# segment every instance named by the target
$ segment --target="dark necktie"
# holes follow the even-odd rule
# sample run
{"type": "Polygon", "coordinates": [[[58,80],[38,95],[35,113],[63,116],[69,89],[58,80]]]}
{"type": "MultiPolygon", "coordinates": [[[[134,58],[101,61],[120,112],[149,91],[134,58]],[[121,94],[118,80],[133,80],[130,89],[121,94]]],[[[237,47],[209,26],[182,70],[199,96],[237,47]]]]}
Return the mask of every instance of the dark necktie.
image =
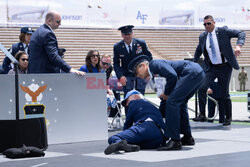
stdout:
{"type": "Polygon", "coordinates": [[[24,48],[24,50],[28,55],[29,49],[27,44],[24,48]]]}
{"type": "Polygon", "coordinates": [[[129,49],[129,55],[132,55],[132,49],[130,45],[128,45],[129,49]]]}

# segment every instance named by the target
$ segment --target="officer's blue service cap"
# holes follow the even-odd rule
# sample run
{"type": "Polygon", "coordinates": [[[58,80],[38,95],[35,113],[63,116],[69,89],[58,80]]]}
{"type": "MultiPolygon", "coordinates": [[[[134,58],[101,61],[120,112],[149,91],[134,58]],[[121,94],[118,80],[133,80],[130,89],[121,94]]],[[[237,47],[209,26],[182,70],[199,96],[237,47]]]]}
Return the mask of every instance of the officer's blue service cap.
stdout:
{"type": "Polygon", "coordinates": [[[21,29],[21,33],[33,34],[34,30],[33,31],[31,27],[22,27],[21,29]]]}
{"type": "Polygon", "coordinates": [[[126,106],[126,101],[131,95],[138,94],[142,94],[138,91],[136,90],[132,90],[130,91],[126,94],[126,95],[124,99],[121,103],[123,106],[126,106]]]}
{"type": "Polygon", "coordinates": [[[148,56],[144,55],[139,55],[141,56],[138,56],[129,63],[128,68],[129,71],[135,74],[137,65],[139,65],[141,62],[146,61],[150,61],[148,56]]]}
{"type": "Polygon", "coordinates": [[[117,29],[120,30],[122,34],[128,35],[132,33],[133,30],[131,30],[135,27],[132,25],[125,25],[127,26],[123,26],[117,29]]]}

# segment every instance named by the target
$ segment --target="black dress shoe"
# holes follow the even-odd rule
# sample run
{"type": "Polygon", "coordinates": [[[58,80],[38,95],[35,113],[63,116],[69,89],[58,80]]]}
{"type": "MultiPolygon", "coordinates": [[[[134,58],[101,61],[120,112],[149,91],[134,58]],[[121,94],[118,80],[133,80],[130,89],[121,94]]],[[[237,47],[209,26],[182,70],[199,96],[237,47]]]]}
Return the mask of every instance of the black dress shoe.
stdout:
{"type": "Polygon", "coordinates": [[[185,146],[190,146],[195,145],[195,141],[193,137],[192,136],[188,137],[187,136],[183,136],[181,139],[181,142],[183,146],[187,145],[185,146]]]}
{"type": "Polygon", "coordinates": [[[223,126],[227,126],[231,125],[231,118],[226,118],[223,124],[223,126]]]}
{"type": "Polygon", "coordinates": [[[196,118],[193,118],[193,121],[198,122],[205,122],[207,120],[205,116],[200,115],[196,118]]]}
{"type": "Polygon", "coordinates": [[[166,142],[166,145],[162,147],[160,147],[156,150],[161,151],[166,151],[177,150],[181,150],[182,149],[182,145],[180,141],[177,141],[169,140],[167,144],[166,142]]]}
{"type": "Polygon", "coordinates": [[[105,150],[104,152],[106,155],[111,154],[120,150],[123,145],[127,144],[127,141],[125,140],[123,140],[117,143],[113,143],[108,146],[105,150]]]}
{"type": "Polygon", "coordinates": [[[127,145],[123,145],[121,148],[121,150],[125,151],[126,152],[136,152],[140,150],[140,146],[136,145],[128,144],[127,145]]]}
{"type": "Polygon", "coordinates": [[[131,152],[135,152],[140,150],[140,147],[137,145],[127,144],[127,141],[125,140],[123,140],[117,143],[114,143],[110,145],[105,149],[104,153],[107,155],[120,151],[131,152]]]}

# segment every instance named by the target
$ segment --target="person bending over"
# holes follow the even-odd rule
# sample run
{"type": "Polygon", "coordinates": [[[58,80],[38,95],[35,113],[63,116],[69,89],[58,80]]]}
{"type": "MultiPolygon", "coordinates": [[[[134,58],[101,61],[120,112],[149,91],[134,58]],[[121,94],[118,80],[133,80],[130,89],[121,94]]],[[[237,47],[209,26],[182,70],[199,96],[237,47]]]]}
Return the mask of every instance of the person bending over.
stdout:
{"type": "Polygon", "coordinates": [[[193,138],[191,134],[191,130],[189,122],[189,118],[187,108],[187,102],[194,94],[198,90],[200,85],[204,79],[205,75],[203,70],[199,64],[190,61],[186,61],[154,60],[150,61],[147,56],[142,55],[131,61],[128,67],[131,72],[134,72],[137,77],[148,80],[151,78],[158,76],[166,79],[165,89],[164,90],[160,97],[166,103],[161,103],[161,105],[165,105],[166,125],[166,136],[170,139],[165,146],[158,149],[159,151],[166,150],[178,150],[182,149],[182,145],[194,145],[195,143],[193,138]],[[180,134],[185,134],[181,139],[180,134]]]}

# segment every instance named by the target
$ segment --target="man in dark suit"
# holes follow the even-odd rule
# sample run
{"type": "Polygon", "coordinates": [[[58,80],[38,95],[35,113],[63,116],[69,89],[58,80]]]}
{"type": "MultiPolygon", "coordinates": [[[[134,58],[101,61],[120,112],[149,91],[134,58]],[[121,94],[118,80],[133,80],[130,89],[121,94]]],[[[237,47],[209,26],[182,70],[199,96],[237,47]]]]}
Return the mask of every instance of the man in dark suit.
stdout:
{"type": "Polygon", "coordinates": [[[61,18],[60,14],[54,11],[49,11],[46,16],[45,20],[45,24],[44,24],[38,28],[32,36],[31,39],[29,49],[29,60],[28,73],[55,73],[59,72],[59,69],[63,69],[62,70],[67,73],[69,72],[73,73],[76,73],[80,75],[85,75],[85,73],[74,69],[69,66],[62,58],[59,54],[58,50],[58,46],[57,39],[54,32],[61,24],[61,18]]]}
{"type": "Polygon", "coordinates": [[[215,21],[211,15],[204,16],[204,25],[206,31],[201,34],[199,38],[199,43],[196,49],[194,57],[194,61],[197,62],[202,54],[204,55],[204,63],[203,65],[206,76],[201,88],[200,89],[198,94],[199,96],[199,105],[200,113],[199,117],[195,118],[194,117],[194,121],[206,121],[205,113],[206,97],[206,92],[209,85],[213,82],[215,78],[218,78],[218,83],[221,87],[222,103],[224,103],[224,109],[226,117],[223,125],[231,125],[231,101],[229,93],[229,85],[232,71],[232,67],[237,70],[240,68],[236,59],[240,54],[242,45],[244,45],[245,39],[245,33],[241,31],[237,30],[230,29],[227,27],[215,27],[215,21]],[[236,47],[234,53],[230,42],[231,38],[238,38],[236,47]]]}
{"type": "Polygon", "coordinates": [[[118,78],[123,86],[123,90],[125,95],[126,95],[126,93],[134,88],[143,94],[144,94],[145,90],[146,84],[143,79],[136,78],[133,74],[128,71],[128,64],[135,58],[140,55],[147,55],[151,61],[152,59],[152,55],[148,49],[148,48],[144,40],[140,39],[133,38],[133,33],[132,28],[135,26],[129,25],[121,27],[117,30],[121,30],[121,33],[123,40],[122,40],[114,45],[114,58],[113,56],[114,69],[118,78]]]}
{"type": "MultiPolygon", "coordinates": [[[[13,44],[9,51],[14,57],[18,51],[26,51],[24,52],[28,53],[28,49],[31,37],[34,31],[31,27],[22,27],[20,32],[19,38],[20,42],[13,44]]],[[[3,68],[3,72],[4,74],[8,74],[8,73],[12,68],[11,64],[11,60],[6,56],[3,61],[2,68],[3,68]]]]}
{"type": "Polygon", "coordinates": [[[110,145],[105,149],[104,154],[110,154],[117,151],[123,150],[127,152],[138,151],[140,148],[145,149],[151,149],[159,147],[165,140],[165,136],[166,128],[162,118],[160,112],[157,108],[147,101],[143,99],[143,95],[139,92],[135,90],[130,90],[127,94],[125,98],[122,102],[122,106],[128,106],[128,111],[126,115],[126,120],[124,124],[124,128],[123,131],[110,137],[108,141],[110,145]]]}
{"type": "MultiPolygon", "coordinates": [[[[136,58],[130,63],[128,67],[131,72],[134,72],[137,77],[147,80],[149,80],[156,76],[166,78],[166,83],[162,92],[159,97],[163,100],[165,100],[166,130],[166,136],[170,138],[170,139],[165,146],[158,149],[159,151],[166,150],[178,150],[182,149],[182,145],[194,145],[195,142],[191,134],[191,130],[189,122],[189,118],[188,114],[187,105],[188,100],[190,99],[199,88],[205,76],[203,69],[201,68],[199,64],[189,61],[184,60],[182,61],[156,60],[149,61],[147,56],[141,55],[136,58]],[[185,135],[180,139],[180,134],[185,135]]],[[[155,83],[157,88],[159,83],[155,83]]]]}

